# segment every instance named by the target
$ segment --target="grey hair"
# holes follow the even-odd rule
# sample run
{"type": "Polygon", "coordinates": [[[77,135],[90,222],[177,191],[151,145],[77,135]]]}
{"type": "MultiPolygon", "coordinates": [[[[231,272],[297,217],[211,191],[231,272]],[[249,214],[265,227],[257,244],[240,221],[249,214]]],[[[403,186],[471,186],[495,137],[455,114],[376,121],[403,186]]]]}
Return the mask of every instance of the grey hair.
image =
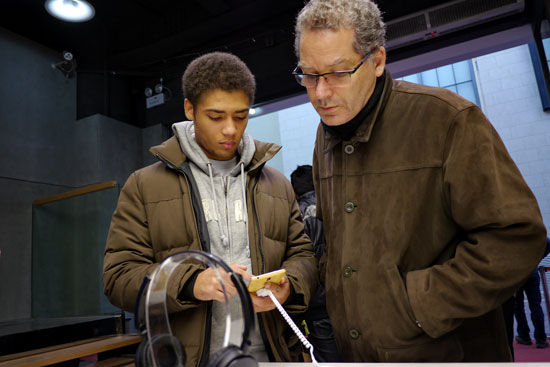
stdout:
{"type": "Polygon", "coordinates": [[[385,45],[386,30],[381,13],[377,5],[372,0],[311,0],[304,7],[297,16],[295,30],[295,54],[299,58],[300,39],[302,32],[307,30],[324,29],[337,30],[343,28],[347,28],[353,30],[355,34],[353,47],[360,55],[365,55],[378,47],[385,45]]]}

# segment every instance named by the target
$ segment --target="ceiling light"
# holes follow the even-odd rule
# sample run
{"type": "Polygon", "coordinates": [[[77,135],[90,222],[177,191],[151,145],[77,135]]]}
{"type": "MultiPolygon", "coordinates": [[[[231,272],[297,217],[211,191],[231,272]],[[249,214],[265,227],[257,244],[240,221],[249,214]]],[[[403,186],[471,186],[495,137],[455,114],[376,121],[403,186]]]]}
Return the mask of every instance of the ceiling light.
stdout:
{"type": "Polygon", "coordinates": [[[265,112],[264,111],[261,107],[251,107],[249,110],[249,115],[259,115],[265,112]]]}
{"type": "Polygon", "coordinates": [[[48,13],[53,16],[62,20],[72,22],[82,22],[90,20],[95,14],[95,10],[91,4],[84,0],[46,0],[45,7],[48,13]]]}

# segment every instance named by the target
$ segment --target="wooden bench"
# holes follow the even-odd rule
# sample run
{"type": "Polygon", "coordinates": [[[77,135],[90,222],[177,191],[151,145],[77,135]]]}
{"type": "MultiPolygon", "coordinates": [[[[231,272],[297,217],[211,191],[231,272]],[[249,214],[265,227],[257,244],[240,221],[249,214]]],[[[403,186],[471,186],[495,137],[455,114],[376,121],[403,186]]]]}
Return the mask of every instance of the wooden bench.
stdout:
{"type": "MultiPolygon", "coordinates": [[[[68,343],[19,353],[2,356],[0,358],[0,367],[27,367],[46,366],[87,356],[113,350],[141,343],[141,338],[136,334],[126,334],[122,335],[105,336],[68,343]]],[[[112,367],[116,367],[129,366],[133,365],[133,360],[129,358],[111,358],[108,360],[97,362],[95,366],[112,367]]]]}

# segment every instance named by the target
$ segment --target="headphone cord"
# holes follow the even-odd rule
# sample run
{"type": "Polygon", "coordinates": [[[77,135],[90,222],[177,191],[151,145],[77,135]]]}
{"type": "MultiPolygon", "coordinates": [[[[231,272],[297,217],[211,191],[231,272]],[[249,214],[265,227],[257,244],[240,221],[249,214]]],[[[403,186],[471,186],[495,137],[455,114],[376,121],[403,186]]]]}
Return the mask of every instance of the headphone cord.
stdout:
{"type": "Polygon", "coordinates": [[[314,350],[313,346],[307,339],[285,310],[284,309],[277,299],[269,289],[263,288],[256,291],[256,295],[260,297],[264,297],[269,296],[272,301],[275,305],[283,317],[300,340],[305,347],[309,349],[312,362],[315,366],[320,366],[314,356],[313,351],[314,350]]]}

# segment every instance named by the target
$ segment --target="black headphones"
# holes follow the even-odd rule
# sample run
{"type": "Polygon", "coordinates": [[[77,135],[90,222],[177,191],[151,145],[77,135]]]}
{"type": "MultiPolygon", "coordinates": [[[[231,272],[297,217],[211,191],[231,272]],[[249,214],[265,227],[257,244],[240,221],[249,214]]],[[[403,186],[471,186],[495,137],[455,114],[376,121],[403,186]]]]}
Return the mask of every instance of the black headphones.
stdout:
{"type": "MultiPolygon", "coordinates": [[[[215,270],[224,292],[226,307],[226,312],[230,320],[229,304],[224,285],[216,269],[220,267],[229,274],[233,284],[237,290],[241,303],[243,313],[244,327],[241,346],[228,345],[212,354],[207,363],[206,367],[258,367],[258,362],[246,352],[251,343],[250,335],[255,326],[255,322],[251,299],[246,286],[240,275],[236,274],[221,258],[213,254],[200,251],[184,251],[169,257],[163,261],[151,275],[145,278],[141,287],[136,305],[136,327],[140,330],[142,341],[137,349],[135,356],[135,367],[185,367],[186,355],[184,347],[180,341],[172,334],[169,321],[166,304],[166,293],[168,282],[172,273],[180,264],[189,259],[197,259],[215,270]]],[[[226,327],[226,340],[228,340],[229,327],[226,327]]]]}

